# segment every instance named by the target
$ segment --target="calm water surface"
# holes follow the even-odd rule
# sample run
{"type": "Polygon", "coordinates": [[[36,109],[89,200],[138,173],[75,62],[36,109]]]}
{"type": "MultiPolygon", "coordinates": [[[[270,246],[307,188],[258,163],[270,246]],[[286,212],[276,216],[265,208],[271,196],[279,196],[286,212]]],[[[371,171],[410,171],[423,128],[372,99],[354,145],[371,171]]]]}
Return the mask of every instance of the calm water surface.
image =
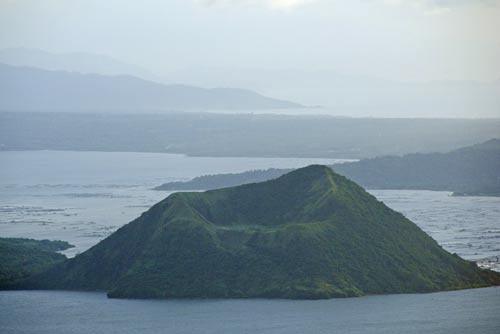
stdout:
{"type": "Polygon", "coordinates": [[[124,300],[107,299],[102,293],[22,291],[0,293],[0,333],[43,333],[60,334],[75,333],[179,333],[188,334],[210,333],[217,334],[254,333],[277,334],[368,333],[379,334],[426,334],[430,333],[477,334],[489,334],[500,333],[500,288],[486,288],[482,289],[426,294],[396,295],[313,301],[267,300],[182,300],[160,301],[124,300]]]}

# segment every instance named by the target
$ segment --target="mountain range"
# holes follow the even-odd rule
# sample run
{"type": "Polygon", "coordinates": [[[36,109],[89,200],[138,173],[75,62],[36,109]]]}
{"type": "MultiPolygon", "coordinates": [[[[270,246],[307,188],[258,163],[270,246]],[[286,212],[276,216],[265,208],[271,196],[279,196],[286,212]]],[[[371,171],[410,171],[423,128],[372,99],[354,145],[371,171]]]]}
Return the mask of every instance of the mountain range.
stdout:
{"type": "Polygon", "coordinates": [[[97,74],[84,74],[77,72],[53,71],[27,67],[22,67],[0,64],[0,111],[63,111],[70,112],[81,111],[148,112],[182,110],[229,110],[297,108],[302,106],[295,103],[275,99],[263,96],[251,91],[242,89],[222,88],[207,89],[181,85],[166,85],[126,75],[108,76],[97,74]]]}
{"type": "MultiPolygon", "coordinates": [[[[175,84],[207,88],[216,87],[239,87],[279,99],[294,101],[303,105],[324,107],[313,111],[324,114],[360,117],[475,117],[498,117],[500,108],[500,80],[485,82],[460,80],[410,81],[398,81],[370,76],[348,74],[330,69],[315,70],[276,68],[272,69],[258,68],[213,68],[202,65],[192,68],[150,71],[139,66],[127,63],[108,56],[82,52],[58,53],[29,48],[0,49],[0,63],[17,66],[33,67],[43,69],[105,75],[127,75],[168,85],[175,84]]],[[[312,113],[307,108],[301,113],[312,113]]]]}

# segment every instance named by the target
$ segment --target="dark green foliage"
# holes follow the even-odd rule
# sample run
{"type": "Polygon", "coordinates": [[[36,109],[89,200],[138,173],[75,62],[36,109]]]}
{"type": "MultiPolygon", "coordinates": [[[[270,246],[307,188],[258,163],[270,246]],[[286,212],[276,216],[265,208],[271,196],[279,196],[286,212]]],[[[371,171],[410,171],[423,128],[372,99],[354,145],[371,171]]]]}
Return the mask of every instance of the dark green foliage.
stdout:
{"type": "Polygon", "coordinates": [[[444,251],[436,242],[403,216],[387,207],[354,183],[324,166],[308,166],[271,181],[198,193],[176,193],[157,204],[136,220],[122,228],[86,252],[55,267],[30,281],[29,288],[50,288],[106,290],[111,297],[133,298],[240,297],[298,298],[327,298],[389,293],[424,292],[477,287],[500,284],[500,274],[480,269],[474,264],[444,251]]]}
{"type": "Polygon", "coordinates": [[[0,238],[0,289],[15,288],[18,283],[34,274],[38,273],[57,263],[64,261],[67,258],[63,255],[55,252],[67,249],[73,246],[66,242],[62,241],[39,240],[19,238],[0,238]]]}

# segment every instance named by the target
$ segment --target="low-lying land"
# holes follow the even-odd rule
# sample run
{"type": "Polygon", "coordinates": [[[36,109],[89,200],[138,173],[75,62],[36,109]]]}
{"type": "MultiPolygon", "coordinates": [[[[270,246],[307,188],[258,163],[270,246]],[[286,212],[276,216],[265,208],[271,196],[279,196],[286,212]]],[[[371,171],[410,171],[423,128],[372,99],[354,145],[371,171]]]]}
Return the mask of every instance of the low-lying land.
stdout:
{"type": "MultiPolygon", "coordinates": [[[[401,156],[389,156],[339,164],[330,166],[334,171],[351,179],[367,189],[403,189],[451,191],[456,196],[500,196],[500,140],[493,139],[483,143],[455,150],[445,153],[413,154],[401,156]]],[[[286,169],[269,169],[271,170],[250,171],[237,174],[225,174],[201,176],[186,182],[174,182],[163,184],[155,189],[160,190],[202,190],[213,189],[267,180],[278,177],[290,171],[286,169]]]]}
{"type": "Polygon", "coordinates": [[[361,159],[390,155],[402,155],[415,152],[445,152],[493,138],[500,138],[500,119],[399,119],[269,115],[244,114],[234,115],[207,113],[184,113],[146,114],[35,112],[13,112],[0,112],[0,150],[58,150],[124,152],[155,152],[185,154],[195,156],[226,157],[299,157],[361,159]]]}

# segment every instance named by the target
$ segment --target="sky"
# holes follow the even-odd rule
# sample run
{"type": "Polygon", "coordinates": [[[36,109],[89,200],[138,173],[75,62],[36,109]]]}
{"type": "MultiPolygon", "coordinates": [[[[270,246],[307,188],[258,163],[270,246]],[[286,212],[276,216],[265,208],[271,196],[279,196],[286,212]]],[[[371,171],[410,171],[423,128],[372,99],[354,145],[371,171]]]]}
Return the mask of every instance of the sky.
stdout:
{"type": "Polygon", "coordinates": [[[402,81],[465,80],[492,81],[500,78],[500,0],[330,0],[173,0],[163,1],[141,0],[0,0],[0,48],[22,47],[37,48],[53,52],[86,52],[106,55],[140,66],[160,75],[177,71],[210,68],[241,69],[286,69],[306,71],[330,70],[349,75],[368,76],[402,81]]]}

